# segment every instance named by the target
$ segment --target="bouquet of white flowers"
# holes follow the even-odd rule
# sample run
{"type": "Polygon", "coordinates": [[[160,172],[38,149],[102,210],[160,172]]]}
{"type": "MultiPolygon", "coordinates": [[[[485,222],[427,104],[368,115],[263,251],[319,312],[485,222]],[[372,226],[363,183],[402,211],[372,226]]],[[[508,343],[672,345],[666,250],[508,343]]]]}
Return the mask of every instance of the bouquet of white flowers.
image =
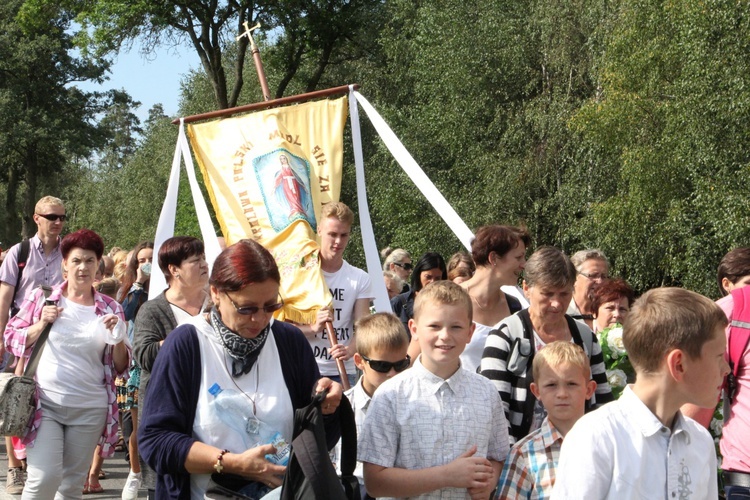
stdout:
{"type": "Polygon", "coordinates": [[[603,330],[599,335],[599,341],[603,354],[606,371],[607,379],[615,399],[619,397],[628,383],[632,383],[635,379],[635,374],[622,341],[623,329],[619,323],[603,330]]]}

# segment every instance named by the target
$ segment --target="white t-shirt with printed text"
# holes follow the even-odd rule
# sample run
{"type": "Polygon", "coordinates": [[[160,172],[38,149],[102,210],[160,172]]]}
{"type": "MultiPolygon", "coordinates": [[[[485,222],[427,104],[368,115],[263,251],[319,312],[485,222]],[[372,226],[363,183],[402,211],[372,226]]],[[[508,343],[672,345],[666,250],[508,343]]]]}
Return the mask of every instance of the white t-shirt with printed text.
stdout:
{"type": "MultiPolygon", "coordinates": [[[[354,336],[354,308],[358,299],[372,299],[371,282],[368,274],[344,261],[342,267],[334,273],[323,272],[324,278],[333,298],[334,328],[336,332],[338,343],[349,346],[354,336]]],[[[326,331],[314,335],[315,339],[309,339],[320,371],[321,376],[337,376],[338,372],[335,362],[329,353],[331,346],[326,331]]],[[[356,369],[352,358],[345,362],[347,374],[354,374],[356,369]]]]}

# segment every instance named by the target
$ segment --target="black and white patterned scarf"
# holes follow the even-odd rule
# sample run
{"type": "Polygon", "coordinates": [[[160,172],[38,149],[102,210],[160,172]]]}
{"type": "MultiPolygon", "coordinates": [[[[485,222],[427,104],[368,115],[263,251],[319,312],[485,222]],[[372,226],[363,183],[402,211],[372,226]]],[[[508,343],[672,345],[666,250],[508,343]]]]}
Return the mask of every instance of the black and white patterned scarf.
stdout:
{"type": "Polygon", "coordinates": [[[248,339],[242,337],[228,328],[222,321],[219,315],[217,308],[213,307],[210,312],[210,322],[215,332],[218,336],[224,347],[232,359],[232,376],[237,377],[250,371],[254,365],[267,338],[270,330],[270,322],[260,333],[256,338],[248,339]]]}

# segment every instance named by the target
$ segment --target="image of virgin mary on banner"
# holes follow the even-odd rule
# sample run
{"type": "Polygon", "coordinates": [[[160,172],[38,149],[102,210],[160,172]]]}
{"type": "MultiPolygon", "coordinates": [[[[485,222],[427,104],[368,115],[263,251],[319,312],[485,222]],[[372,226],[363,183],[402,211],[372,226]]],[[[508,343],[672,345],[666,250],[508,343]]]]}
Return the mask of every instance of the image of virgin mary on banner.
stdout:
{"type": "Polygon", "coordinates": [[[316,237],[317,220],[323,203],[339,201],[343,163],[343,132],[347,117],[347,97],[342,97],[255,112],[244,115],[188,125],[187,132],[223,235],[228,245],[244,238],[253,238],[272,251],[281,272],[281,294],[286,306],[277,314],[278,319],[307,324],[314,323],[318,309],[331,304],[331,297],[320,269],[319,248],[316,237]]]}

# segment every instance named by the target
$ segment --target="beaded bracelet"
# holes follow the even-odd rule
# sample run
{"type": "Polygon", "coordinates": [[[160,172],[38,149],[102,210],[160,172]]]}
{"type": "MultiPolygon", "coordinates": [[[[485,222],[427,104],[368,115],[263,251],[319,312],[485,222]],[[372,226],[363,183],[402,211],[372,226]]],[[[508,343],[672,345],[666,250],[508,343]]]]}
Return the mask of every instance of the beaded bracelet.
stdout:
{"type": "Polygon", "coordinates": [[[220,474],[222,473],[224,468],[223,463],[222,461],[225,454],[229,452],[229,450],[225,449],[218,454],[217,461],[213,467],[216,471],[216,472],[220,474]]]}

